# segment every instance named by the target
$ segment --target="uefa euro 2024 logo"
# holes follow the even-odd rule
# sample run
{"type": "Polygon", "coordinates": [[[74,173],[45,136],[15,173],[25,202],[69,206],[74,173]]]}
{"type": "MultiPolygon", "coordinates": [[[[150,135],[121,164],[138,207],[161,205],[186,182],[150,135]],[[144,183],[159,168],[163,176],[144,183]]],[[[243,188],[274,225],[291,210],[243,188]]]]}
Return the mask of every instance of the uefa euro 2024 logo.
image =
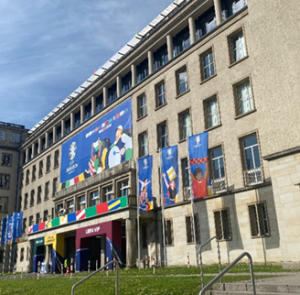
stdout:
{"type": "Polygon", "coordinates": [[[76,154],[77,146],[76,147],[76,143],[75,141],[70,145],[69,152],[69,159],[72,160],[75,158],[76,154]]]}

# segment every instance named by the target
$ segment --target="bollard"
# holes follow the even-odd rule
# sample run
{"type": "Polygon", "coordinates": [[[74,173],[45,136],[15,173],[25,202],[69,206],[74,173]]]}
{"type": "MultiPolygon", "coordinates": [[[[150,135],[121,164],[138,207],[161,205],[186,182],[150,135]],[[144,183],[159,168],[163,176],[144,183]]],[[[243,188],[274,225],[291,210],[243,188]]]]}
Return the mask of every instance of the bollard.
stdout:
{"type": "Polygon", "coordinates": [[[90,260],[88,260],[88,272],[90,272],[90,260]]]}
{"type": "Polygon", "coordinates": [[[96,260],[96,271],[98,268],[98,260],[96,260]]]}
{"type": "Polygon", "coordinates": [[[189,269],[190,267],[190,261],[189,256],[189,252],[187,252],[187,265],[189,269]]]}
{"type": "Polygon", "coordinates": [[[145,268],[148,268],[148,256],[146,254],[145,259],[145,268]]]}
{"type": "Polygon", "coordinates": [[[73,258],[71,258],[71,262],[70,273],[70,279],[72,279],[73,269],[73,258]]]}
{"type": "MultiPolygon", "coordinates": [[[[107,265],[106,270],[106,276],[108,276],[108,272],[109,268],[107,265]]],[[[109,262],[109,258],[107,256],[106,260],[107,264],[109,262]]]]}
{"type": "Polygon", "coordinates": [[[21,280],[23,277],[23,266],[21,269],[21,280]]]}
{"type": "Polygon", "coordinates": [[[41,262],[39,260],[38,264],[37,275],[37,279],[39,279],[40,273],[40,266],[41,262]]]}
{"type": "Polygon", "coordinates": [[[155,258],[153,254],[152,266],[153,270],[153,274],[155,274],[155,258]]]}
{"type": "Polygon", "coordinates": [[[14,267],[13,270],[14,279],[16,279],[16,267],[14,267]]]}
{"type": "Polygon", "coordinates": [[[63,277],[63,264],[61,262],[61,274],[63,277]]]}

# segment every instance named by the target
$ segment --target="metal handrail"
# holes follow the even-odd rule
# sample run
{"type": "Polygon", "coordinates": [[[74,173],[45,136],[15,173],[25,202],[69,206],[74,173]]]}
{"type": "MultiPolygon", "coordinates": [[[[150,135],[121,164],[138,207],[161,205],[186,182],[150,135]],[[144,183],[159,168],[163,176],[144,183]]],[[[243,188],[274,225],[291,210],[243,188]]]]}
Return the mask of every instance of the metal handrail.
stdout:
{"type": "MultiPolygon", "coordinates": [[[[218,252],[219,269],[219,273],[221,273],[221,261],[220,252],[219,241],[217,237],[215,236],[214,236],[202,244],[200,246],[200,267],[201,277],[202,289],[204,286],[203,269],[202,258],[202,251],[201,253],[202,248],[206,245],[211,241],[214,239],[216,239],[218,252]]],[[[220,278],[220,282],[222,283],[222,278],[220,278]]]]}
{"type": "Polygon", "coordinates": [[[244,252],[239,256],[230,264],[220,273],[203,288],[202,289],[199,294],[200,295],[204,295],[204,292],[210,287],[220,278],[226,273],[245,256],[247,256],[249,261],[249,266],[250,270],[251,280],[252,285],[253,295],[256,295],[256,292],[254,278],[253,270],[252,259],[251,255],[247,252],[244,252]]]}
{"type": "Polygon", "coordinates": [[[101,270],[104,269],[108,266],[115,263],[116,273],[115,291],[115,295],[118,295],[118,265],[117,261],[115,261],[113,260],[106,264],[102,267],[92,273],[78,282],[72,286],[71,295],[74,295],[75,287],[76,287],[97,273],[101,270]]]}

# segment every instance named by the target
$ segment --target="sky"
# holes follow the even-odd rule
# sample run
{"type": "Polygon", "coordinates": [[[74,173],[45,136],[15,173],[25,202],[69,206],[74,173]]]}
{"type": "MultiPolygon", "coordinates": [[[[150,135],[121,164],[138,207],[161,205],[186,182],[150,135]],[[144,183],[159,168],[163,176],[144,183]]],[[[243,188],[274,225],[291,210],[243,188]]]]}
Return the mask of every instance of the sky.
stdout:
{"type": "Polygon", "coordinates": [[[64,0],[0,0],[0,121],[25,125],[29,130],[42,119],[84,82],[118,50],[130,40],[147,25],[169,5],[174,1],[171,0],[64,0]]]}

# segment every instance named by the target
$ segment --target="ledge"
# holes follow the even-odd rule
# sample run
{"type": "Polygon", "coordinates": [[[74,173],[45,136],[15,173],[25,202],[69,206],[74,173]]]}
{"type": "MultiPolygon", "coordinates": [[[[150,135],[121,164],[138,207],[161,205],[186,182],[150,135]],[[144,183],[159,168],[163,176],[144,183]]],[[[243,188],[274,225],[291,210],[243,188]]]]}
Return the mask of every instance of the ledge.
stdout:
{"type": "Polygon", "coordinates": [[[263,159],[269,161],[271,161],[279,158],[284,157],[298,153],[300,153],[300,146],[299,146],[292,148],[278,152],[264,156],[263,159]]]}

